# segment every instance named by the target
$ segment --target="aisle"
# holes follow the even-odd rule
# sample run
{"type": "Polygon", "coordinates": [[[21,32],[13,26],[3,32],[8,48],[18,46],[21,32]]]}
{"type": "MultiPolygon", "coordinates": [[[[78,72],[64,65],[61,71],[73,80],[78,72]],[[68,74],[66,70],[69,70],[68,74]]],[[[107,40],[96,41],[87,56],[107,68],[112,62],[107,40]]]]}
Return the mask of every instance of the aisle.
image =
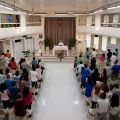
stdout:
{"type": "Polygon", "coordinates": [[[80,95],[79,86],[76,79],[73,71],[72,64],[63,64],[59,63],[54,64],[50,63],[52,64],[47,64],[47,69],[46,74],[42,88],[38,97],[38,99],[34,112],[34,120],[87,120],[86,116],[86,112],[84,106],[84,100],[82,96],[80,95]]]}

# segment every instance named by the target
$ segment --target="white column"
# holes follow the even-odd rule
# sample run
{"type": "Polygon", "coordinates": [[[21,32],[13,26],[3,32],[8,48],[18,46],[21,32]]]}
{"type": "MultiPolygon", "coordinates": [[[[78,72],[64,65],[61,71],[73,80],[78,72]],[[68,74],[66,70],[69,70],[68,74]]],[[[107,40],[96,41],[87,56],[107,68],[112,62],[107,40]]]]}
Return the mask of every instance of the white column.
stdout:
{"type": "Polygon", "coordinates": [[[94,37],[94,48],[97,49],[99,48],[99,37],[94,37]]]}
{"type": "Polygon", "coordinates": [[[91,47],[91,34],[86,34],[86,37],[87,47],[91,47]]]}
{"type": "Polygon", "coordinates": [[[20,32],[24,33],[25,31],[26,33],[26,15],[22,14],[20,16],[20,32]]]}
{"type": "Polygon", "coordinates": [[[95,17],[95,29],[98,30],[100,29],[101,25],[101,15],[100,14],[96,14],[95,17]]]}
{"type": "Polygon", "coordinates": [[[14,56],[14,41],[12,40],[10,40],[10,48],[11,56],[14,56]]]}
{"type": "Polygon", "coordinates": [[[107,36],[103,36],[102,39],[102,51],[106,51],[107,47],[107,41],[108,37],[107,36]]]}
{"type": "Polygon", "coordinates": [[[117,38],[113,38],[112,36],[111,40],[111,44],[115,44],[116,46],[117,42],[117,38]]]}

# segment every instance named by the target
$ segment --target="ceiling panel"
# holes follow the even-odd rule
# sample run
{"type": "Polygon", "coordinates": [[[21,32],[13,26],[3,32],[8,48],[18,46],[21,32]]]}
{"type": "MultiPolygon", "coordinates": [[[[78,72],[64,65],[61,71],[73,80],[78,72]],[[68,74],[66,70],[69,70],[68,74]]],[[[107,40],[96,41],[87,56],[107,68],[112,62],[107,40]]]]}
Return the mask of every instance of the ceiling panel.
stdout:
{"type": "Polygon", "coordinates": [[[90,11],[100,7],[106,4],[111,3],[118,1],[120,0],[2,0],[4,1],[12,4],[17,6],[18,7],[31,11],[32,11],[32,7],[34,10],[34,12],[64,12],[69,11],[67,12],[76,11],[80,11],[78,12],[85,11],[90,11]]]}

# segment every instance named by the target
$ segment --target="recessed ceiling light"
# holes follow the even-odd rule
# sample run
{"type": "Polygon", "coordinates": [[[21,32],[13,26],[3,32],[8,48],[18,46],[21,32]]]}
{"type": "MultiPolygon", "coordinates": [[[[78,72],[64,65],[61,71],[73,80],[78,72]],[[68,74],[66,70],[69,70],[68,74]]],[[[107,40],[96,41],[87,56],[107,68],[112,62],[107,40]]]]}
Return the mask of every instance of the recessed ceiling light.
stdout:
{"type": "Polygon", "coordinates": [[[104,11],[102,10],[97,10],[99,11],[95,11],[94,13],[98,13],[104,11]]]}
{"type": "Polygon", "coordinates": [[[9,10],[13,10],[13,8],[8,7],[1,5],[0,6],[1,7],[9,10]]]}

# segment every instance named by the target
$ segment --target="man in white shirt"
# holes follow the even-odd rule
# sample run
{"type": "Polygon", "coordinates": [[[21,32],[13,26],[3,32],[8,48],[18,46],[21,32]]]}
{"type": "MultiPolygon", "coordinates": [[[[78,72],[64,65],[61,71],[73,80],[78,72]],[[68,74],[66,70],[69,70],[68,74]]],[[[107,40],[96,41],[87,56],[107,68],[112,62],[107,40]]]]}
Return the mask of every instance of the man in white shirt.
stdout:
{"type": "Polygon", "coordinates": [[[5,67],[7,68],[10,61],[9,58],[5,55],[4,59],[5,67]]]}
{"type": "Polygon", "coordinates": [[[35,70],[37,69],[33,68],[33,71],[30,71],[30,75],[32,84],[32,88],[36,88],[37,86],[37,82],[38,74],[35,70]]]}
{"type": "Polygon", "coordinates": [[[115,54],[114,52],[110,59],[111,63],[111,66],[113,66],[115,61],[117,60],[117,58],[115,54]]]}
{"type": "Polygon", "coordinates": [[[63,42],[62,41],[61,39],[58,45],[60,46],[64,46],[63,42]]]}
{"type": "Polygon", "coordinates": [[[93,48],[92,55],[92,59],[94,57],[95,59],[97,55],[97,51],[96,53],[95,48],[93,48]]]}

